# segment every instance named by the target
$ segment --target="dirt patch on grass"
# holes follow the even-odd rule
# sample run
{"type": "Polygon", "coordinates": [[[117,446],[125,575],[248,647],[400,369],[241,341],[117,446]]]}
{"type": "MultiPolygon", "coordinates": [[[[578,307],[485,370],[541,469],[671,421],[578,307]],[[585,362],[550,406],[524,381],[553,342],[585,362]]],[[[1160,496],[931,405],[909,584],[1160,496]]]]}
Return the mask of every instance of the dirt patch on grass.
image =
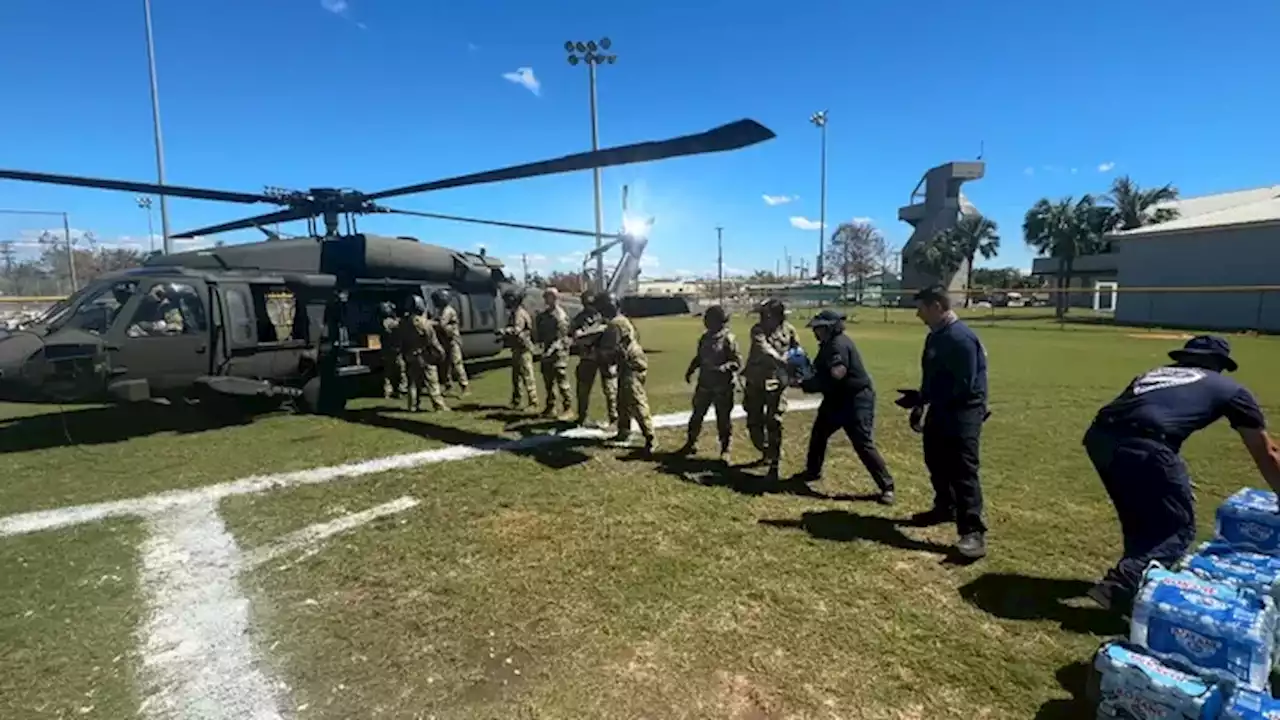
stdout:
{"type": "Polygon", "coordinates": [[[1142,339],[1165,340],[1184,340],[1192,338],[1194,335],[1183,333],[1129,333],[1126,337],[1142,339]]]}
{"type": "Polygon", "coordinates": [[[536,512],[507,508],[487,517],[480,521],[487,531],[506,545],[517,547],[552,540],[554,536],[554,522],[552,518],[536,512]]]}
{"type": "Polygon", "coordinates": [[[764,691],[743,674],[717,673],[719,703],[726,713],[724,717],[734,720],[778,720],[781,716],[777,703],[764,691]]]}

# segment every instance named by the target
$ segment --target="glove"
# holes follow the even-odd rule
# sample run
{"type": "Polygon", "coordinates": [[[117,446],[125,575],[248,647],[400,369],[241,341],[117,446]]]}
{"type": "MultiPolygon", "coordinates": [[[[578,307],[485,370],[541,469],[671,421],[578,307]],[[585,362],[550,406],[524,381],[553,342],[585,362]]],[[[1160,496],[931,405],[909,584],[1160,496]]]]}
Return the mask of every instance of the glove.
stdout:
{"type": "Polygon", "coordinates": [[[923,399],[919,390],[907,389],[898,389],[897,391],[901,396],[893,402],[898,406],[905,409],[913,409],[923,406],[923,399]]]}
{"type": "Polygon", "coordinates": [[[909,423],[912,430],[917,433],[923,433],[923,420],[925,409],[923,406],[915,406],[911,411],[909,417],[909,423]]]}

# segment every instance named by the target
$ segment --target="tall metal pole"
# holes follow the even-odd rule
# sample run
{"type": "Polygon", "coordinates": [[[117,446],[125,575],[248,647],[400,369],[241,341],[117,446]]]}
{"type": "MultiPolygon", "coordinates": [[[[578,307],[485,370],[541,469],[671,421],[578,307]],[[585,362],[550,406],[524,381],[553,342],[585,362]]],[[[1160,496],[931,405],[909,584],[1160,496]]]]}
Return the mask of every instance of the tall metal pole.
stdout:
{"type": "MultiPolygon", "coordinates": [[[[602,245],[603,219],[602,196],[602,175],[600,167],[595,167],[593,171],[595,228],[595,247],[598,252],[602,245]]],[[[591,135],[593,151],[599,151],[599,145],[596,81],[596,62],[588,62],[590,91],[591,135]]],[[[604,291],[604,266],[603,253],[597,253],[597,290],[604,291]]]]}
{"type": "Polygon", "coordinates": [[[716,227],[717,235],[718,263],[718,295],[719,301],[722,305],[724,301],[723,268],[723,256],[722,235],[723,227],[716,227]]]}
{"type": "MultiPolygon", "coordinates": [[[[157,183],[161,186],[165,185],[165,178],[163,145],[158,94],[158,88],[153,38],[150,0],[143,0],[145,18],[153,124],[157,171],[157,183]]],[[[167,200],[165,195],[160,193],[160,209],[164,254],[171,254],[172,248],[167,211],[167,200]]]]}
{"type": "Polygon", "coordinates": [[[78,283],[69,225],[69,218],[67,212],[61,213],[64,227],[64,239],[66,246],[66,252],[68,261],[71,286],[71,293],[78,291],[78,283]]]}
{"type": "Polygon", "coordinates": [[[820,283],[824,280],[823,268],[825,244],[825,206],[826,184],[826,130],[828,110],[823,110],[813,114],[809,120],[820,129],[821,135],[820,203],[820,213],[819,232],[820,236],[819,251],[816,263],[816,277],[820,283]]]}
{"type": "MultiPolygon", "coordinates": [[[[591,125],[592,151],[599,151],[598,111],[597,106],[597,77],[596,66],[602,63],[614,64],[617,59],[616,54],[605,54],[611,49],[612,44],[609,38],[605,37],[598,42],[594,41],[584,42],[567,41],[564,45],[568,61],[572,66],[582,62],[588,66],[591,125]]],[[[593,168],[596,264],[596,289],[602,292],[605,288],[603,253],[599,252],[603,244],[603,226],[602,183],[601,168],[593,168]]]]}

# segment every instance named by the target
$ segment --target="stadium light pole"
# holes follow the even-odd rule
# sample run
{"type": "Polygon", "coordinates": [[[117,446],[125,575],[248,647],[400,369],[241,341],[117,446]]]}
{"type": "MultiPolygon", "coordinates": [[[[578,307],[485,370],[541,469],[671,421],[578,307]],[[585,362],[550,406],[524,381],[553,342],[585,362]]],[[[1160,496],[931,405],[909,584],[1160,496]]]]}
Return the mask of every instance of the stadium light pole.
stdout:
{"type": "Polygon", "coordinates": [[[155,251],[154,235],[152,215],[152,199],[148,196],[141,195],[136,197],[136,202],[139,208],[145,209],[147,215],[149,247],[151,252],[155,251]]]}
{"type": "Polygon", "coordinates": [[[820,213],[819,230],[820,236],[819,251],[816,263],[816,276],[820,284],[823,280],[823,269],[825,242],[825,205],[826,183],[826,133],[828,110],[821,110],[813,114],[810,118],[810,122],[820,129],[821,137],[820,202],[820,213]]]}
{"type": "MultiPolygon", "coordinates": [[[[617,59],[616,54],[603,54],[612,48],[611,40],[605,36],[598,42],[565,41],[564,46],[569,64],[575,66],[581,62],[587,65],[589,78],[592,151],[599,151],[599,140],[596,83],[596,66],[602,63],[615,64],[617,59]]],[[[593,169],[595,226],[595,247],[598,252],[602,246],[603,221],[601,169],[597,167],[593,169]]],[[[597,253],[597,290],[604,291],[604,264],[603,253],[597,253]]]]}
{"type": "Polygon", "coordinates": [[[724,301],[723,268],[723,254],[722,235],[723,227],[716,227],[717,235],[718,265],[718,293],[719,303],[723,305],[724,301]]]}
{"type": "MultiPolygon", "coordinates": [[[[157,183],[161,186],[165,186],[164,156],[158,93],[158,86],[155,59],[150,0],[143,0],[144,9],[152,111],[153,117],[153,129],[157,170],[157,183]]],[[[166,255],[172,252],[167,210],[167,200],[163,191],[160,195],[160,211],[163,241],[163,250],[166,255]]]]}
{"type": "Polygon", "coordinates": [[[65,247],[69,270],[72,294],[78,290],[78,284],[69,225],[69,217],[68,212],[1,209],[0,214],[57,217],[61,217],[63,222],[64,238],[65,247]]]}

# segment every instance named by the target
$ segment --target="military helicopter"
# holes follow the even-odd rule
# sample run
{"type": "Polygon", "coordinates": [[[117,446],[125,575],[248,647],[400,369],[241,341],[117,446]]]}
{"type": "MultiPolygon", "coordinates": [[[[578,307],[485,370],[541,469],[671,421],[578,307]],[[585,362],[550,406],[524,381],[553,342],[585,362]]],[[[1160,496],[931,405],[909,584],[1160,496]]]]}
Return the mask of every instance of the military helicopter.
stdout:
{"type": "Polygon", "coordinates": [[[745,148],[776,137],[771,130],[752,120],[740,120],[702,133],[593,151],[372,193],[333,188],[255,193],[0,169],[0,179],[5,179],[248,204],[265,203],[283,206],[282,210],[177,234],[179,239],[257,227],[269,235],[267,241],[152,257],[142,267],[99,278],[49,309],[42,317],[0,341],[0,398],[124,402],[153,399],[196,400],[218,407],[249,402],[272,404],[291,397],[304,410],[329,414],[341,413],[351,392],[349,379],[374,372],[376,365],[376,307],[386,301],[402,306],[408,298],[441,287],[454,288],[465,331],[464,350],[474,358],[499,352],[494,331],[505,322],[505,310],[496,298],[511,282],[495,259],[417,242],[414,238],[375,236],[358,232],[359,215],[387,213],[594,237],[591,232],[396,209],[377,203],[384,199],[424,192],[745,148]],[[312,233],[311,237],[282,239],[265,230],[267,225],[305,219],[312,233]],[[286,321],[271,312],[270,300],[283,294],[293,298],[291,316],[286,321]]]}

